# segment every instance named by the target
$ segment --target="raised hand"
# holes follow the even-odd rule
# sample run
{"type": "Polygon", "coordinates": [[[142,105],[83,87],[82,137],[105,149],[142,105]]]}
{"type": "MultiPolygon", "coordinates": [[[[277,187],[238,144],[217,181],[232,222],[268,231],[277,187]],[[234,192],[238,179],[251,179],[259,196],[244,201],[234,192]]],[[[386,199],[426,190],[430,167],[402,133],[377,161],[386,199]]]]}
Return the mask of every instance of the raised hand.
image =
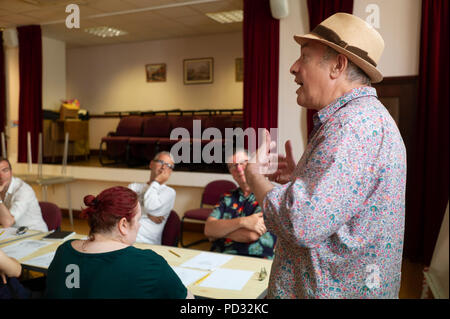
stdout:
{"type": "Polygon", "coordinates": [[[296,166],[295,160],[293,154],[291,142],[289,139],[285,144],[286,155],[278,154],[278,168],[275,173],[268,175],[269,180],[282,184],[288,183],[291,177],[296,166]]]}

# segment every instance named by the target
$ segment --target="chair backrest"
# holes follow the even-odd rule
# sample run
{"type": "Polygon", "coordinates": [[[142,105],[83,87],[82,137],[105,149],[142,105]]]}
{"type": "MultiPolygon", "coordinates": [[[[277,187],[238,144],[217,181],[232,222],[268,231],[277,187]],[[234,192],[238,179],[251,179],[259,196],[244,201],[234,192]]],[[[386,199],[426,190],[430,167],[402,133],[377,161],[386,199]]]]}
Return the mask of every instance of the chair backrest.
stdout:
{"type": "Polygon", "coordinates": [[[215,205],[219,202],[221,197],[223,194],[231,191],[237,187],[235,183],[227,180],[217,180],[207,184],[203,193],[202,198],[201,206],[204,204],[211,205],[215,205]]]}
{"type": "Polygon", "coordinates": [[[61,211],[58,206],[52,203],[48,202],[39,202],[43,218],[49,230],[59,230],[61,225],[62,217],[61,211]]]}
{"type": "Polygon", "coordinates": [[[139,116],[130,116],[128,117],[121,118],[121,119],[116,130],[116,136],[134,136],[132,137],[141,136],[142,134],[142,127],[144,119],[143,117],[139,116]]]}
{"type": "Polygon", "coordinates": [[[172,210],[169,215],[162,234],[162,245],[172,246],[177,247],[180,233],[180,219],[177,213],[173,210],[172,210]]]}
{"type": "Polygon", "coordinates": [[[145,118],[143,124],[143,131],[142,136],[145,137],[168,137],[170,136],[171,128],[171,124],[167,116],[153,116],[151,117],[145,118]]]}

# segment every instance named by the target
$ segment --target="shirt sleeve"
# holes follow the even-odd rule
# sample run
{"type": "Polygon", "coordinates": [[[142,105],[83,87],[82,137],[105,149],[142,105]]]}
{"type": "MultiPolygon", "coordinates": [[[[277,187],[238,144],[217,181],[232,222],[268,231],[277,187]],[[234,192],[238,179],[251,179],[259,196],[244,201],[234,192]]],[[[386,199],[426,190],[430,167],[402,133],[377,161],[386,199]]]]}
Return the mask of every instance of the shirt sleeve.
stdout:
{"type": "Polygon", "coordinates": [[[167,187],[162,187],[158,182],[154,181],[150,185],[145,193],[143,197],[143,202],[144,206],[149,214],[156,216],[164,216],[169,214],[171,209],[162,209],[166,206],[171,205],[173,206],[175,200],[176,194],[175,190],[171,188],[167,187]]]}
{"type": "Polygon", "coordinates": [[[223,217],[223,215],[226,209],[226,200],[224,200],[228,197],[226,196],[227,195],[223,196],[210,214],[209,217],[212,217],[218,219],[222,219],[223,217]]]}
{"type": "Polygon", "coordinates": [[[32,188],[26,184],[22,184],[14,193],[11,198],[11,204],[9,210],[11,214],[15,219],[16,221],[20,219],[29,209],[29,205],[31,201],[35,200],[37,201],[35,194],[32,188]]]}
{"type": "Polygon", "coordinates": [[[367,162],[369,152],[365,143],[352,128],[350,124],[343,125],[336,123],[330,128],[331,132],[327,138],[323,138],[314,148],[307,159],[302,159],[298,165],[304,165],[296,168],[296,176],[290,183],[274,187],[266,196],[263,202],[263,208],[266,226],[278,236],[297,245],[312,248],[323,241],[337,231],[356,214],[370,192],[367,188],[368,182],[374,176],[369,172],[374,169],[367,162]]]}

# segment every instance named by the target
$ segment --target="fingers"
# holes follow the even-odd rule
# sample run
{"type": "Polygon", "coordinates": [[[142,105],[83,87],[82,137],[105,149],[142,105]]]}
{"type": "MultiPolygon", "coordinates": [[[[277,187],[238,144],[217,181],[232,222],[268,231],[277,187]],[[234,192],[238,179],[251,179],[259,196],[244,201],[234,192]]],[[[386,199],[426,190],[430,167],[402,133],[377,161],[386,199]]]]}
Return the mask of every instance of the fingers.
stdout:
{"type": "Polygon", "coordinates": [[[1,273],[0,275],[2,279],[3,284],[7,284],[7,282],[6,277],[4,273],[1,273]]]}
{"type": "Polygon", "coordinates": [[[295,162],[294,156],[293,154],[292,145],[290,140],[288,140],[285,144],[286,159],[291,162],[295,162]]]}

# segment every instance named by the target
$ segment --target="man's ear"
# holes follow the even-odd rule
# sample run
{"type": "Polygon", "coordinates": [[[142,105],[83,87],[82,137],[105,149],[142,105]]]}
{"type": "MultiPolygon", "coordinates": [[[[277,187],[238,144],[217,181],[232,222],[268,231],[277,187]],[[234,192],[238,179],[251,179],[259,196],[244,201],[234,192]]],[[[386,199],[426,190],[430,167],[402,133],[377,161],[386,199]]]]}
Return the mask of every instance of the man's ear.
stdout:
{"type": "Polygon", "coordinates": [[[332,79],[336,79],[340,77],[344,73],[347,68],[348,64],[348,59],[345,55],[341,54],[338,54],[336,58],[334,64],[333,62],[332,67],[330,72],[330,76],[332,79]]]}

